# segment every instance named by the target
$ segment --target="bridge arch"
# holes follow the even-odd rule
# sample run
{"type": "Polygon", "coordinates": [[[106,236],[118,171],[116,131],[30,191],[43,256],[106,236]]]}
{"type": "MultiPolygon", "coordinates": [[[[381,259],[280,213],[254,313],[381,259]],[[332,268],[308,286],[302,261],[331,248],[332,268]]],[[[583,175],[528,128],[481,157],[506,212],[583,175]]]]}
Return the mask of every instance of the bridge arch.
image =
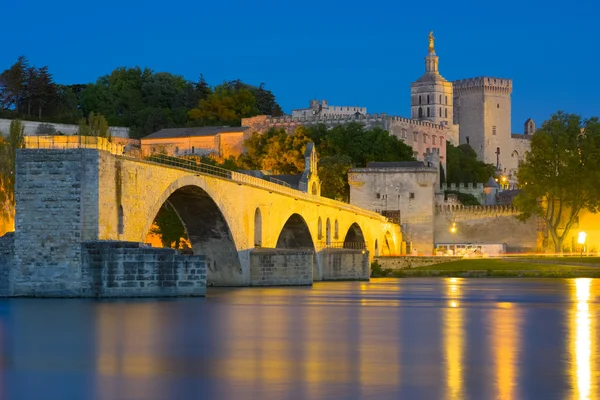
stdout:
{"type": "Polygon", "coordinates": [[[143,239],[147,235],[161,206],[166,202],[172,206],[179,217],[185,229],[194,254],[206,256],[207,274],[207,285],[221,286],[243,281],[241,264],[236,245],[231,229],[231,220],[228,210],[214,202],[214,195],[201,178],[194,176],[186,176],[172,183],[160,196],[146,216],[146,222],[141,233],[143,239]]]}
{"type": "Polygon", "coordinates": [[[315,249],[314,243],[308,225],[304,219],[300,214],[294,213],[288,218],[281,231],[277,239],[276,248],[295,249],[309,249],[314,251],[315,249]]]}
{"type": "Polygon", "coordinates": [[[355,221],[349,228],[344,239],[343,248],[364,249],[367,247],[365,237],[363,231],[359,225],[355,221]]]}

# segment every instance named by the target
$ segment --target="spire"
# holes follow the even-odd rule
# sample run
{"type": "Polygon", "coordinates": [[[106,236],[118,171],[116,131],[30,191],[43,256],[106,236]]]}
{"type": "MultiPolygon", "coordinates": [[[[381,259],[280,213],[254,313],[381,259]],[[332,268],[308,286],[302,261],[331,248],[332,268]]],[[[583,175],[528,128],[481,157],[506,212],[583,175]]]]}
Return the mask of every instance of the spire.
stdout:
{"type": "Polygon", "coordinates": [[[438,58],[435,53],[434,42],[435,38],[433,35],[433,31],[430,31],[429,35],[429,39],[428,56],[425,57],[426,65],[426,74],[435,74],[435,75],[439,74],[438,69],[438,58]]]}

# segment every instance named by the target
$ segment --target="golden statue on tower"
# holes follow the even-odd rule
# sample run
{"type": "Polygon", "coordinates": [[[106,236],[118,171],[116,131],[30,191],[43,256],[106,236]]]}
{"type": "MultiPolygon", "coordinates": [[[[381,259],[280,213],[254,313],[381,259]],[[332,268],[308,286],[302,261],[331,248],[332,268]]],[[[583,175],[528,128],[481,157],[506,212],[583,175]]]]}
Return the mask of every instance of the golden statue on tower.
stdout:
{"type": "Polygon", "coordinates": [[[434,42],[435,38],[433,35],[433,31],[430,31],[429,36],[429,52],[430,54],[435,52],[434,47],[434,42]]]}

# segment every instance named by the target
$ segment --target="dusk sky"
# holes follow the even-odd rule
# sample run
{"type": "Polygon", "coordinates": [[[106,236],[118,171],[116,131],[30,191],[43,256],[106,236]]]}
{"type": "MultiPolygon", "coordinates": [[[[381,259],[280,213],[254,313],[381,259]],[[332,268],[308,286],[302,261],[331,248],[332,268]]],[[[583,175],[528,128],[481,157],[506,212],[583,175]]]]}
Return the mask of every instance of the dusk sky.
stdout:
{"type": "Polygon", "coordinates": [[[51,2],[44,0],[18,1],[0,0],[3,36],[0,52],[0,71],[7,68],[23,54],[36,66],[48,65],[58,83],[88,83],[120,66],[141,66],[182,75],[196,81],[201,72],[211,85],[238,78],[255,85],[265,82],[287,114],[293,109],[307,107],[310,98],[328,99],[331,105],[365,106],[371,114],[382,112],[403,116],[410,116],[410,84],[423,74],[429,31],[434,30],[441,74],[449,80],[481,76],[505,77],[513,80],[512,109],[512,132],[522,133],[525,119],[532,117],[539,124],[557,110],[578,113],[585,117],[598,115],[600,80],[596,76],[600,67],[598,19],[600,2],[591,0],[559,1],[554,0],[450,1],[407,2],[403,1],[353,1],[300,2],[270,1],[175,1],[105,0],[101,2],[62,0],[51,2]]]}

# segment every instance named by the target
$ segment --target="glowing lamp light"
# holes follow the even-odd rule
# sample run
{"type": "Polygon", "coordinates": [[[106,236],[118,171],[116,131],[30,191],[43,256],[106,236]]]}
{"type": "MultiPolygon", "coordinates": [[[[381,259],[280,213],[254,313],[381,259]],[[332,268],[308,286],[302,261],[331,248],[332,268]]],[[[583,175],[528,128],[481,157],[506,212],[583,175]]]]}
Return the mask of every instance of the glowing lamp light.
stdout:
{"type": "Polygon", "coordinates": [[[578,244],[585,244],[586,238],[586,233],[584,232],[579,232],[578,237],[578,244]]]}

